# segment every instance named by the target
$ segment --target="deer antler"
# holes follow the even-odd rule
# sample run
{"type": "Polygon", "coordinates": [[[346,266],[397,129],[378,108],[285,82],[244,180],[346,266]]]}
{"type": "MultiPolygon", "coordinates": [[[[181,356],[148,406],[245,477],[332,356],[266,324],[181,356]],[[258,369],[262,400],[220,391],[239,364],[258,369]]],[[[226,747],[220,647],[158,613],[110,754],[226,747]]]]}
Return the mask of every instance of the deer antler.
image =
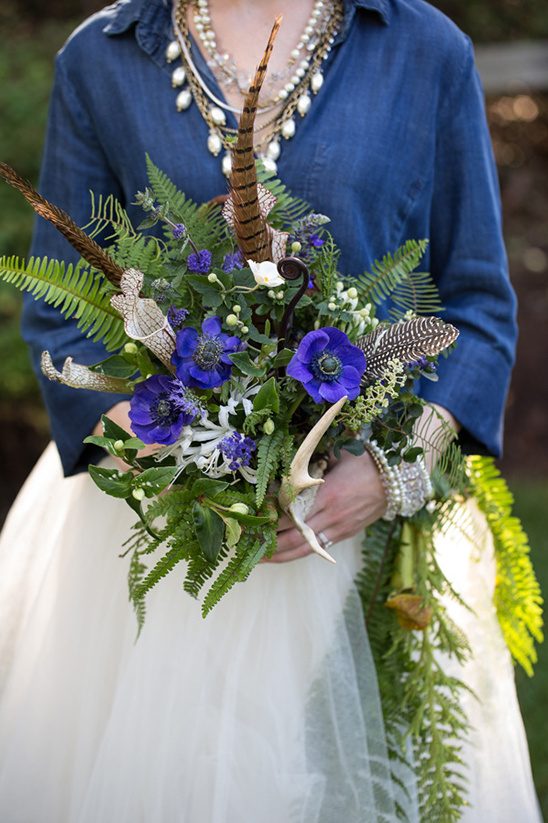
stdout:
{"type": "Polygon", "coordinates": [[[310,431],[296,453],[291,464],[289,476],[283,478],[278,495],[278,500],[282,509],[290,516],[296,527],[313,551],[333,563],[337,561],[321,546],[315,533],[311,527],[306,524],[305,518],[313,502],[317,487],[325,481],[320,477],[314,477],[310,474],[309,467],[310,460],[319,442],[347,400],[346,395],[329,408],[310,431]],[[311,488],[313,493],[306,495],[302,493],[311,488]]]}

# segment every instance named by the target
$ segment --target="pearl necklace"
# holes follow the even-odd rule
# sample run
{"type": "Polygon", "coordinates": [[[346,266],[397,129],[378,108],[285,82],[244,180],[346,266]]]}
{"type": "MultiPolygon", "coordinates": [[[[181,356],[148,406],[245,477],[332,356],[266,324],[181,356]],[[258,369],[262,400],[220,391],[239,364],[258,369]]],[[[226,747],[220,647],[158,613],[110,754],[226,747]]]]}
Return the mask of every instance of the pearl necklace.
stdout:
{"type": "MultiPolygon", "coordinates": [[[[207,0],[196,0],[196,10],[194,16],[195,27],[205,50],[209,56],[208,65],[215,75],[220,85],[227,90],[235,89],[245,98],[254,75],[244,75],[238,72],[234,58],[228,53],[220,54],[216,46],[216,38],[211,26],[211,18],[207,0]]],[[[320,0],[316,0],[314,7],[306,26],[296,46],[291,52],[289,62],[283,71],[270,73],[266,83],[271,87],[284,86],[290,82],[291,75],[295,73],[294,85],[301,79],[305,70],[301,67],[294,69],[296,61],[308,52],[313,51],[319,43],[333,10],[331,4],[320,0]]],[[[280,102],[279,93],[272,93],[267,105],[273,106],[280,102]]],[[[263,100],[268,98],[264,84],[260,94],[263,100]]]]}
{"type": "MultiPolygon", "coordinates": [[[[343,17],[342,0],[335,0],[328,5],[322,0],[317,0],[312,15],[296,47],[292,50],[289,63],[282,75],[289,79],[267,103],[258,109],[260,114],[276,110],[271,119],[261,125],[256,131],[263,134],[260,143],[266,148],[258,154],[266,169],[276,172],[281,149],[280,138],[291,139],[296,131],[295,111],[304,117],[310,109],[313,95],[317,94],[323,84],[322,64],[329,54],[343,17]]],[[[225,176],[230,176],[232,164],[231,148],[238,131],[226,125],[226,111],[239,116],[242,110],[234,108],[219,98],[209,89],[194,62],[186,18],[189,0],[178,0],[173,9],[173,25],[176,38],[166,48],[166,60],[171,62],[180,58],[181,64],[172,71],[172,86],[178,90],[175,101],[178,111],[186,111],[194,100],[209,129],[207,148],[216,157],[224,150],[222,169],[225,176]]],[[[198,31],[210,60],[217,60],[215,36],[211,28],[207,0],[194,0],[197,10],[195,15],[204,27],[198,31]]],[[[220,62],[225,62],[223,56],[219,55],[220,62]]],[[[229,82],[236,82],[233,75],[229,82]]]]}

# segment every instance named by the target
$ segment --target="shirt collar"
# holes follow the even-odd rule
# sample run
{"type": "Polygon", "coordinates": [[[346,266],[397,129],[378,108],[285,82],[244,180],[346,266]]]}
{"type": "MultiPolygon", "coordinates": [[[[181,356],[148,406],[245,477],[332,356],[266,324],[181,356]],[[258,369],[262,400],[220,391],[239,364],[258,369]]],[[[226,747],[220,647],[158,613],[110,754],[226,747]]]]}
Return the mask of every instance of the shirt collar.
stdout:
{"type": "Polygon", "coordinates": [[[171,10],[171,0],[118,0],[114,5],[104,12],[109,18],[108,23],[103,27],[103,32],[109,35],[115,35],[120,34],[126,31],[135,23],[144,22],[153,24],[159,10],[171,10]]]}
{"type": "MultiPolygon", "coordinates": [[[[110,19],[103,30],[106,34],[113,35],[120,34],[128,30],[132,25],[145,19],[152,22],[154,18],[153,10],[163,6],[169,9],[171,5],[171,0],[119,0],[108,12],[110,19]]],[[[376,12],[384,23],[388,25],[390,13],[389,0],[344,0],[344,28],[345,34],[356,9],[376,12]]]]}
{"type": "Polygon", "coordinates": [[[344,0],[345,16],[352,15],[356,9],[363,9],[368,11],[372,11],[377,13],[385,24],[388,25],[390,21],[390,15],[389,0],[344,0]]]}

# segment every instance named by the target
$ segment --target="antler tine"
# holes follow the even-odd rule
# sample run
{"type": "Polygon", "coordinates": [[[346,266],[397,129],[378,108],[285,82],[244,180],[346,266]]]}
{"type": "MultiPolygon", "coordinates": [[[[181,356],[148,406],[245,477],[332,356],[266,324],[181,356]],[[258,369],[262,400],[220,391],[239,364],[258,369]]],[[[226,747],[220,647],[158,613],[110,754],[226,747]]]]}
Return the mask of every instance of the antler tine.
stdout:
{"type": "Polygon", "coordinates": [[[322,546],[312,528],[305,523],[306,512],[299,511],[298,495],[306,489],[322,484],[324,480],[319,477],[311,477],[309,470],[309,463],[319,442],[347,400],[345,395],[325,412],[308,434],[297,451],[291,464],[289,476],[283,478],[278,495],[278,499],[281,507],[292,519],[296,527],[313,550],[318,554],[333,563],[336,562],[322,546]]]}

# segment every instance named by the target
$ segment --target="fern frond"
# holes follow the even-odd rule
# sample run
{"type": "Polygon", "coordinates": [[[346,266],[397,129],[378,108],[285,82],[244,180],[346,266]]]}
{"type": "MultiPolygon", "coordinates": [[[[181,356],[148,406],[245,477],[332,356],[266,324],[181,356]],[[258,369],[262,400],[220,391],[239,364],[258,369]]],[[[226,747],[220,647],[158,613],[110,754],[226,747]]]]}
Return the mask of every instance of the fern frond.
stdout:
{"type": "Polygon", "coordinates": [[[324,299],[328,299],[334,290],[334,286],[337,275],[337,268],[340,251],[337,247],[331,235],[328,232],[318,260],[318,280],[324,299]]]}
{"type": "Polygon", "coordinates": [[[411,271],[407,277],[403,279],[392,295],[392,302],[394,306],[389,312],[392,319],[397,320],[404,316],[409,310],[418,315],[428,315],[440,313],[443,309],[437,287],[433,282],[430,273],[425,272],[411,271]]]}
{"type": "Polygon", "coordinates": [[[179,222],[184,224],[188,233],[199,248],[213,248],[223,240],[228,234],[228,226],[221,214],[220,206],[198,205],[187,197],[170,179],[166,174],[157,167],[147,154],[146,160],[149,183],[154,196],[161,206],[169,206],[170,214],[179,222]]]}
{"type": "Polygon", "coordinates": [[[271,435],[264,434],[261,438],[257,451],[257,473],[256,496],[255,498],[257,507],[260,507],[263,501],[270,482],[273,477],[279,462],[281,455],[281,446],[285,437],[285,433],[284,429],[280,427],[274,431],[271,435]]]}
{"type": "Polygon", "coordinates": [[[119,348],[126,339],[122,318],[110,305],[110,295],[104,290],[105,282],[103,275],[89,268],[83,262],[74,267],[70,264],[66,269],[64,263],[42,258],[31,258],[28,262],[20,261],[18,257],[0,258],[0,277],[21,290],[30,292],[36,299],[41,298],[58,308],[65,317],[76,317],[80,329],[95,340],[102,339],[109,351],[119,348]]]}
{"type": "Polygon", "coordinates": [[[99,235],[105,235],[105,239],[118,238],[130,235],[136,235],[136,232],[127,213],[118,200],[113,195],[109,195],[105,200],[101,194],[97,200],[91,191],[91,214],[89,222],[83,228],[89,230],[89,236],[93,238],[99,235]],[[111,231],[110,235],[106,234],[107,231],[111,231]]]}
{"type": "Polygon", "coordinates": [[[519,520],[512,516],[513,497],[491,457],[471,456],[467,459],[471,488],[480,509],[485,515],[493,536],[497,569],[497,578],[494,601],[502,631],[513,658],[531,677],[537,657],[534,641],[543,642],[542,598],[540,588],[531,563],[528,540],[519,520]]]}
{"type": "Polygon", "coordinates": [[[237,546],[236,553],[229,561],[226,567],[213,582],[204,599],[202,607],[202,613],[205,618],[220,600],[236,583],[245,581],[253,569],[267,552],[274,549],[276,544],[276,531],[268,528],[264,533],[260,534],[250,531],[243,533],[237,546]]]}
{"type": "Polygon", "coordinates": [[[364,303],[370,302],[380,305],[404,283],[408,284],[407,291],[399,304],[403,315],[408,310],[418,314],[432,313],[430,308],[435,300],[436,292],[435,286],[427,292],[426,303],[426,310],[420,298],[425,286],[424,282],[425,274],[414,272],[427,247],[428,241],[424,240],[420,241],[409,240],[405,245],[396,251],[394,255],[388,254],[383,257],[381,261],[375,261],[371,273],[365,273],[356,277],[354,283],[360,293],[360,301],[364,303]],[[415,276],[417,280],[417,287],[413,285],[415,276]]]}

